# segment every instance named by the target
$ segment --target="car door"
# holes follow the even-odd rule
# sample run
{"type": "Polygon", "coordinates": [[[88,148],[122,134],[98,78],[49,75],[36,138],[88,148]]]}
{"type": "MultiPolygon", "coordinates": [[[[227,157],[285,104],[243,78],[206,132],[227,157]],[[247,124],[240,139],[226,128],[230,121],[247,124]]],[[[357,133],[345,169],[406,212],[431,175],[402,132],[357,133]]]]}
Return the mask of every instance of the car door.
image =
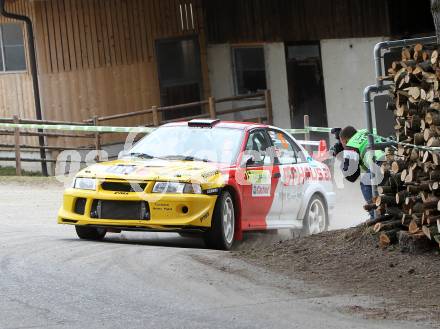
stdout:
{"type": "Polygon", "coordinates": [[[279,196],[279,181],[281,176],[279,170],[278,165],[274,164],[274,159],[271,151],[271,144],[265,129],[258,129],[249,132],[243,154],[241,167],[245,170],[244,181],[241,185],[243,200],[242,214],[244,229],[265,229],[268,225],[267,223],[279,219],[282,207],[282,201],[279,196]]]}
{"type": "Polygon", "coordinates": [[[278,222],[271,223],[278,227],[291,227],[298,216],[302,202],[302,199],[305,192],[305,186],[310,175],[307,162],[299,147],[295,143],[287,134],[282,131],[274,129],[268,129],[268,135],[273,145],[277,163],[279,164],[279,169],[281,176],[281,181],[282,207],[278,222]]]}

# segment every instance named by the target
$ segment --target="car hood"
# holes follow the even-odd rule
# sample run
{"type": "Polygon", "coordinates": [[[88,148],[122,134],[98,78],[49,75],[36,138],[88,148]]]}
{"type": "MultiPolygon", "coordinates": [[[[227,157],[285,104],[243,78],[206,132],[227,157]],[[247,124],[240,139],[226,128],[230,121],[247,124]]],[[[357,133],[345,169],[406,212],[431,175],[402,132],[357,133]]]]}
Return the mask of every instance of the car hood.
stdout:
{"type": "Polygon", "coordinates": [[[192,161],[182,161],[154,159],[149,160],[133,159],[129,158],[96,164],[84,169],[78,173],[77,177],[88,177],[100,179],[114,179],[150,181],[176,181],[198,183],[212,183],[218,181],[222,176],[221,171],[229,167],[223,164],[192,161]]]}

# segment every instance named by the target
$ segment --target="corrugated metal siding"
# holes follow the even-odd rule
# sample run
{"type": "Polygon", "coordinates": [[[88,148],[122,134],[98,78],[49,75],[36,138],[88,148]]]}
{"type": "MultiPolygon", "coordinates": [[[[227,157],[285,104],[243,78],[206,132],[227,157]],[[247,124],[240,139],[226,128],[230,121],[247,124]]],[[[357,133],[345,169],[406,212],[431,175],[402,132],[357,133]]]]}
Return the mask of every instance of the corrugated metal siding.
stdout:
{"type": "Polygon", "coordinates": [[[338,38],[380,36],[389,34],[389,25],[387,11],[387,1],[382,0],[253,0],[203,0],[206,17],[208,43],[221,43],[230,42],[234,43],[268,41],[286,41],[291,42],[338,38]]]}

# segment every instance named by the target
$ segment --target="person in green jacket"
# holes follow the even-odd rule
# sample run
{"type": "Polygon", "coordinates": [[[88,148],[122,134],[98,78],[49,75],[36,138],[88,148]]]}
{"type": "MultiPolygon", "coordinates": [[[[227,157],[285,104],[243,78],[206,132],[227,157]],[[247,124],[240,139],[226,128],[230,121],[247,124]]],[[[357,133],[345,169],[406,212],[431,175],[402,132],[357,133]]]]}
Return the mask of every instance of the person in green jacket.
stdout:
{"type": "MultiPolygon", "coordinates": [[[[360,186],[363,197],[367,203],[372,203],[373,193],[371,182],[372,165],[376,164],[382,160],[383,160],[384,155],[383,151],[377,150],[373,152],[368,150],[368,130],[357,130],[351,126],[347,126],[340,131],[339,137],[344,150],[344,161],[342,170],[346,179],[351,182],[355,182],[363,172],[360,182],[360,186]]],[[[375,142],[379,143],[382,141],[381,137],[374,135],[375,142]]],[[[374,211],[370,211],[370,217],[374,219],[374,211]]]]}

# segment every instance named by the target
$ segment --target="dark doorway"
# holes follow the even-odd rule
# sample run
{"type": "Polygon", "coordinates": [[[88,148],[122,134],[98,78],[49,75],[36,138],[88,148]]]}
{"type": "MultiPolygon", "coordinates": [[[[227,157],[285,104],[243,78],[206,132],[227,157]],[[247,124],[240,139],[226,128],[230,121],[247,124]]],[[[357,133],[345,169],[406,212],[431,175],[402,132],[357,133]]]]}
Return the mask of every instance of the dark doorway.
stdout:
{"type": "MultiPolygon", "coordinates": [[[[156,41],[156,51],[159,77],[161,105],[168,106],[201,101],[203,90],[201,71],[200,50],[197,36],[174,39],[164,39],[156,41]]],[[[163,120],[170,120],[183,117],[201,114],[202,110],[201,106],[195,106],[189,108],[162,112],[162,116],[163,120]]]]}
{"type": "Polygon", "coordinates": [[[320,49],[319,44],[312,44],[287,44],[286,49],[287,71],[291,120],[293,128],[302,128],[305,114],[310,116],[310,126],[327,127],[327,118],[322,67],[320,49]]]}

